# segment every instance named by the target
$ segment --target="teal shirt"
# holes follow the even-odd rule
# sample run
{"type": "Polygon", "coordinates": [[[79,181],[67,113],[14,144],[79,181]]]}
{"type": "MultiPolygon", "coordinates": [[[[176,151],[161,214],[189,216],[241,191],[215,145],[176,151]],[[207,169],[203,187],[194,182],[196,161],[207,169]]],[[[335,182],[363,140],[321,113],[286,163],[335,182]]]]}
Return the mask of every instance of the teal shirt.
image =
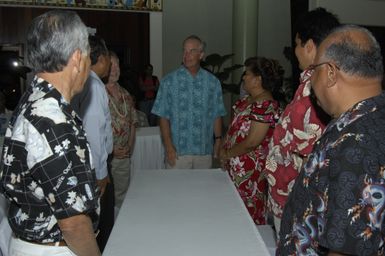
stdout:
{"type": "Polygon", "coordinates": [[[194,78],[183,65],[181,67],[164,77],[161,82],[154,105],[152,109],[152,113],[169,120],[171,128],[172,140],[178,155],[208,155],[213,153],[213,127],[215,119],[226,114],[223,101],[221,86],[219,80],[213,75],[207,71],[201,68],[194,78]]]}

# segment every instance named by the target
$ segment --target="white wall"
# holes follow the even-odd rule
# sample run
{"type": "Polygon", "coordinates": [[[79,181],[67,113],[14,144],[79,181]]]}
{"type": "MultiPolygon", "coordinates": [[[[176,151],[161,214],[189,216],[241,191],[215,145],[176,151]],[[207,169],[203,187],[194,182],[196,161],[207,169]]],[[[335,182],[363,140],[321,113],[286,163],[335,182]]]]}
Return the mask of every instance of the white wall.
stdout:
{"type": "Polygon", "coordinates": [[[309,9],[313,9],[317,7],[323,7],[336,14],[339,18],[342,23],[349,23],[361,25],[376,26],[385,26],[385,0],[309,0],[309,9]]]}
{"type": "Polygon", "coordinates": [[[163,73],[163,62],[162,64],[163,56],[163,31],[162,22],[163,14],[160,12],[150,12],[150,26],[149,30],[150,36],[150,62],[153,66],[154,67],[153,74],[159,77],[159,78],[162,77],[163,73]]]}
{"type": "Polygon", "coordinates": [[[285,75],[286,77],[291,75],[291,63],[283,56],[283,50],[285,46],[291,46],[291,23],[290,0],[259,0],[258,38],[258,48],[257,52],[259,56],[277,59],[285,70],[285,75]]]}
{"type": "Polygon", "coordinates": [[[163,75],[175,69],[181,64],[182,58],[182,43],[184,39],[191,34],[195,34],[202,38],[207,43],[206,54],[216,53],[223,54],[231,53],[232,47],[232,0],[163,0],[163,75]]]}

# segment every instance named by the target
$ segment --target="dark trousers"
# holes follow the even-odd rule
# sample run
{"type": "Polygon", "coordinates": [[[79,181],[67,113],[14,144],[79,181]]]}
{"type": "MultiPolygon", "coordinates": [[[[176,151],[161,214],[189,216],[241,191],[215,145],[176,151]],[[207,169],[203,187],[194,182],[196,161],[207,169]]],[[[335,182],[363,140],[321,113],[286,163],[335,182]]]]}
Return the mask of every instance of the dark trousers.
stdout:
{"type": "Polygon", "coordinates": [[[111,182],[107,184],[105,191],[100,201],[100,206],[101,210],[100,215],[99,226],[98,224],[99,233],[96,239],[99,247],[100,251],[103,252],[114,224],[114,192],[112,180],[110,178],[111,182]]]}

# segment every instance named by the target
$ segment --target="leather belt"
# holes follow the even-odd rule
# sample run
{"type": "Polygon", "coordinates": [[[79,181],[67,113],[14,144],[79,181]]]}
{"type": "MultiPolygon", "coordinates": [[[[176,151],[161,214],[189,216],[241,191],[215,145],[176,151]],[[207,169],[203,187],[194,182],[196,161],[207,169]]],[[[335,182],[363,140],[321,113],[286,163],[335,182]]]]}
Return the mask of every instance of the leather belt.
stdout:
{"type": "Polygon", "coordinates": [[[64,240],[57,242],[49,242],[45,243],[37,241],[29,240],[26,239],[21,237],[16,236],[16,238],[17,238],[25,242],[26,242],[39,245],[48,246],[67,246],[66,242],[64,240]]]}

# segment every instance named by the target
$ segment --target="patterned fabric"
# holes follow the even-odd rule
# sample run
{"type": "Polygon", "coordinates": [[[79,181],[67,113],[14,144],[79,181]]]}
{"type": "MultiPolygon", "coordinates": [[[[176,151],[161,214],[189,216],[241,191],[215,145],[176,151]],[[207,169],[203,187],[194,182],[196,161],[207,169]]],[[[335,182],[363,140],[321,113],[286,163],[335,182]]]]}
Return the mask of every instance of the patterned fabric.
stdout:
{"type": "Polygon", "coordinates": [[[362,101],[330,124],[321,138],[316,144],[313,151],[304,165],[296,181],[285,208],[281,225],[280,241],[277,255],[315,255],[322,254],[325,248],[345,254],[358,255],[384,255],[384,241],[385,227],[384,223],[385,193],[385,94],[362,101]]]}
{"type": "Polygon", "coordinates": [[[265,138],[254,150],[245,154],[231,158],[225,165],[226,168],[249,212],[256,224],[261,225],[265,224],[265,209],[267,189],[267,183],[265,179],[260,180],[260,175],[265,166],[265,161],[268,148],[268,143],[273,133],[274,126],[278,119],[278,103],[275,101],[265,101],[248,104],[247,96],[242,99],[237,101],[233,107],[234,113],[234,117],[225,138],[224,145],[224,149],[229,149],[235,145],[240,143],[246,139],[250,129],[252,121],[259,122],[268,123],[270,126],[265,138]]]}
{"type": "Polygon", "coordinates": [[[113,142],[114,146],[123,147],[129,146],[129,140],[132,126],[138,124],[137,114],[135,108],[129,103],[133,101],[132,100],[131,96],[125,89],[118,85],[115,85],[119,92],[120,97],[116,97],[107,90],[108,94],[110,111],[112,123],[113,137],[113,142]]]}
{"type": "Polygon", "coordinates": [[[25,239],[42,242],[54,242],[63,240],[62,234],[58,226],[57,219],[62,219],[83,213],[87,214],[91,217],[95,229],[98,220],[99,208],[98,195],[95,173],[92,164],[92,159],[86,137],[81,125],[81,121],[71,107],[54,87],[42,79],[35,77],[31,85],[21,100],[12,117],[6,133],[3,150],[3,158],[0,189],[11,202],[8,218],[14,233],[25,239]]]}
{"type": "Polygon", "coordinates": [[[137,110],[136,113],[138,118],[138,122],[137,127],[148,127],[149,125],[147,117],[145,113],[141,111],[137,110]]]}
{"type": "Polygon", "coordinates": [[[215,119],[226,114],[223,103],[221,86],[219,80],[213,75],[207,71],[201,68],[194,78],[185,67],[181,66],[180,68],[168,75],[162,80],[152,112],[153,113],[169,120],[170,122],[173,143],[176,148],[178,155],[207,155],[212,154],[213,148],[213,125],[215,119]]]}
{"type": "Polygon", "coordinates": [[[285,109],[275,129],[269,145],[269,153],[267,158],[265,171],[269,183],[268,204],[269,209],[276,217],[281,217],[284,206],[297,176],[302,165],[302,161],[311,153],[314,143],[320,138],[325,126],[313,105],[310,98],[310,81],[311,71],[304,71],[301,75],[301,82],[291,103],[285,109]]]}

